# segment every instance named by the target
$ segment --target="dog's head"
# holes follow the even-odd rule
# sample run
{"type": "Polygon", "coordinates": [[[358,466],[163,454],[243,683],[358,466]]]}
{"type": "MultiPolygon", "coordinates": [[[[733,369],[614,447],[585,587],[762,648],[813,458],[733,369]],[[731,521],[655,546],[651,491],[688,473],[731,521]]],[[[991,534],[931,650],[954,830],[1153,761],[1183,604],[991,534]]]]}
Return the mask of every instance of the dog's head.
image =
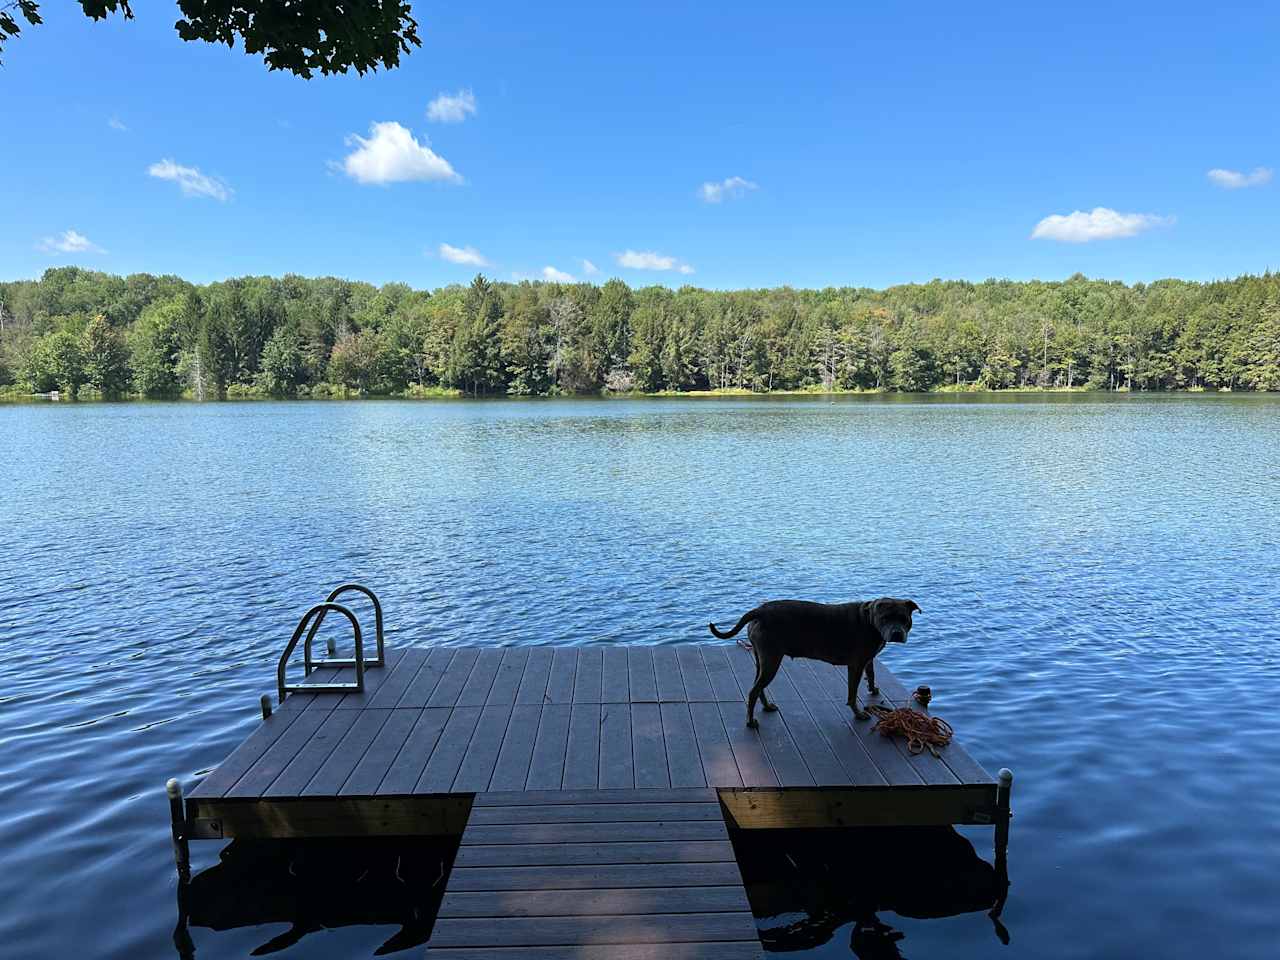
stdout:
{"type": "Polygon", "coordinates": [[[873,624],[879,631],[885,643],[905,643],[912,626],[912,613],[921,609],[912,599],[882,598],[871,603],[871,617],[873,624]]]}

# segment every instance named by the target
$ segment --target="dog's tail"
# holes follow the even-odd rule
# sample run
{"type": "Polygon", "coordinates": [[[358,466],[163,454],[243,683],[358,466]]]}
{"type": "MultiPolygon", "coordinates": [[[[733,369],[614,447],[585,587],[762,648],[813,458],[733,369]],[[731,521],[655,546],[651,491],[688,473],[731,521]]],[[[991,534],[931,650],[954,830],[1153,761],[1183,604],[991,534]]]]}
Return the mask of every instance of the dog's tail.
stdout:
{"type": "Polygon", "coordinates": [[[759,614],[758,608],[754,608],[743,615],[734,627],[726,632],[718,629],[713,622],[708,625],[710,630],[713,635],[721,639],[728,639],[734,637],[744,626],[758,618],[759,614]]]}

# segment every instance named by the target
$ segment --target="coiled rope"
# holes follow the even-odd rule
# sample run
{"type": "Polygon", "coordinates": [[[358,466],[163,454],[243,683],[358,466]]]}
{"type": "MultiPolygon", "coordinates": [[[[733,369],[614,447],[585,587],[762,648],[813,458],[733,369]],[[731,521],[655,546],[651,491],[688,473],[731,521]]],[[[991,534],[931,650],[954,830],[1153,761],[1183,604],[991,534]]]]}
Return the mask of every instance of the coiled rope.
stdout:
{"type": "Polygon", "coordinates": [[[906,739],[908,750],[911,754],[920,754],[927,748],[934,757],[939,757],[937,748],[947,746],[952,739],[953,729],[945,720],[905,707],[895,709],[876,704],[869,704],[866,709],[877,717],[876,728],[883,736],[890,737],[896,735],[906,739]]]}

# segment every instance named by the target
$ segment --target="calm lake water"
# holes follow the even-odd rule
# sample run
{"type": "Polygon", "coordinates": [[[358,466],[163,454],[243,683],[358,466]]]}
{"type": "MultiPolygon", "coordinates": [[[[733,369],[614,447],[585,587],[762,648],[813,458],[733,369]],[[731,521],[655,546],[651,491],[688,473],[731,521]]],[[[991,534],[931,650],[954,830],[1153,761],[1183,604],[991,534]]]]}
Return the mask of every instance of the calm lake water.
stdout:
{"type": "MultiPolygon", "coordinates": [[[[345,579],[372,584],[387,609],[390,644],[665,642],[704,639],[707,620],[727,621],[763,598],[861,599],[892,593],[922,605],[910,642],[885,658],[907,684],[931,683],[935,707],[980,762],[1016,772],[1005,947],[981,910],[934,918],[866,885],[866,873],[924,856],[923,886],[953,869],[881,831],[849,852],[848,873],[815,892],[752,886],[761,929],[805,929],[812,956],[849,957],[854,914],[870,903],[905,957],[1276,957],[1280,942],[1280,398],[1035,396],[969,400],[944,398],[0,406],[0,942],[7,957],[162,957],[174,954],[175,890],[163,781],[177,775],[189,788],[257,724],[257,697],[272,688],[274,663],[301,610],[345,579]],[[815,902],[864,899],[825,915],[815,902]]],[[[387,852],[329,846],[298,851],[228,849],[212,880],[257,856],[266,859],[230,885],[244,894],[199,905],[211,918],[189,932],[199,958],[244,957],[270,940],[286,957],[358,957],[418,940],[400,919],[416,907],[388,876],[387,852]],[[292,882],[300,917],[275,917],[260,899],[292,882]]],[[[196,871],[218,862],[221,843],[193,843],[196,871]]],[[[964,830],[978,856],[991,859],[991,830],[964,830]]],[[[422,851],[423,889],[436,879],[438,861],[422,851]]]]}

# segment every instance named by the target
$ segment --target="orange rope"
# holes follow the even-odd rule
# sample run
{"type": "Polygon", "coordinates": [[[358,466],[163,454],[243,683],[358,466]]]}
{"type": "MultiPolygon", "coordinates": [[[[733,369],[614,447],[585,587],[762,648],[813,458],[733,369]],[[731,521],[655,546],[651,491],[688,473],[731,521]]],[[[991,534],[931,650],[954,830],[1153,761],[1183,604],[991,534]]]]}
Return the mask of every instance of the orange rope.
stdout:
{"type": "Polygon", "coordinates": [[[946,746],[952,739],[953,729],[946,721],[906,707],[894,709],[880,705],[871,704],[866,708],[877,717],[876,729],[884,736],[890,737],[896,734],[907,740],[908,751],[912,754],[918,754],[927,748],[934,757],[938,757],[937,748],[946,746]]]}

